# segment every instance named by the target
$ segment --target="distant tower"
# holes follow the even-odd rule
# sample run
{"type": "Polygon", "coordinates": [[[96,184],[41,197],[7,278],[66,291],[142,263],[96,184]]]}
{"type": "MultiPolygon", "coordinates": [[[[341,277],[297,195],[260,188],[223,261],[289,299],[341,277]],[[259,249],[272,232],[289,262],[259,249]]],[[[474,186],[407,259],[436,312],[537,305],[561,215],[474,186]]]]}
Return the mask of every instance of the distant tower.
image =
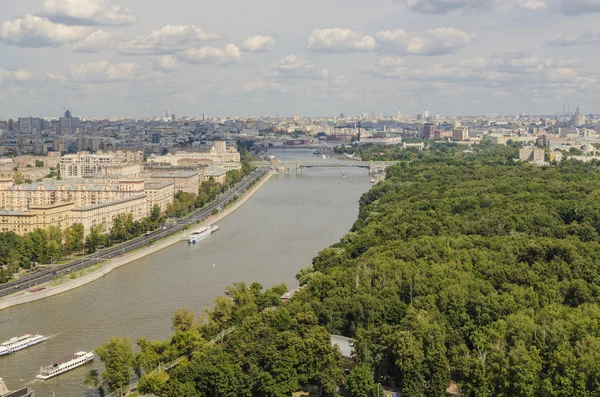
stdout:
{"type": "Polygon", "coordinates": [[[170,111],[167,109],[165,112],[165,118],[169,119],[168,118],[170,117],[170,111]]]}
{"type": "Polygon", "coordinates": [[[429,117],[428,109],[424,109],[422,113],[422,119],[425,120],[429,117]]]}
{"type": "Polygon", "coordinates": [[[13,132],[14,130],[14,122],[12,118],[10,118],[8,122],[8,130],[9,132],[13,132]]]}
{"type": "Polygon", "coordinates": [[[583,126],[585,123],[585,116],[582,114],[581,114],[579,106],[577,106],[575,113],[572,119],[573,126],[578,127],[583,126]]]}

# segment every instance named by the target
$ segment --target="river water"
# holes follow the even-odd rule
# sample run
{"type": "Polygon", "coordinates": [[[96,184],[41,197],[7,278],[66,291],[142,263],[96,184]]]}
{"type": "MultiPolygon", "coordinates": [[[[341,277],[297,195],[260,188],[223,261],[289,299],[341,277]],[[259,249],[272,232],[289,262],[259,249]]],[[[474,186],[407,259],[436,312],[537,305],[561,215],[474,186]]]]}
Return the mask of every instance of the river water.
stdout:
{"type": "MultiPolygon", "coordinates": [[[[83,382],[86,373],[93,367],[100,369],[100,360],[43,382],[35,380],[39,367],[80,350],[90,351],[110,338],[129,336],[134,343],[137,338],[166,339],[171,335],[170,319],[176,309],[187,307],[198,313],[211,305],[215,297],[223,294],[225,287],[236,281],[261,282],[265,288],[282,281],[292,288],[298,285],[294,277],[298,270],[310,264],[313,257],[322,249],[335,242],[349,230],[358,213],[358,199],[370,186],[366,169],[345,168],[346,177],[341,179],[341,169],[318,168],[305,170],[303,175],[273,176],[240,208],[219,223],[221,230],[195,245],[182,242],[115,270],[99,280],[72,291],[43,300],[0,311],[0,341],[28,333],[40,333],[50,337],[48,341],[12,355],[0,357],[0,375],[12,390],[29,385],[39,397],[76,397],[84,396],[87,389],[83,382]]],[[[310,151],[286,149],[270,153],[282,160],[319,160],[310,151]]]]}

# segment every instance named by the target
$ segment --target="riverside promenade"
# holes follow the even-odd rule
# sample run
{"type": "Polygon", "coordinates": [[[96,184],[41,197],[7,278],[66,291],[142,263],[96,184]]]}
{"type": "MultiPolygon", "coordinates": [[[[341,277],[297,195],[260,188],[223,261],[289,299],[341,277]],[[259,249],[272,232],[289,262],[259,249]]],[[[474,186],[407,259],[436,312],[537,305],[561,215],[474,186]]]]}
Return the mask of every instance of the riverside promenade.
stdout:
{"type": "MultiPolygon", "coordinates": [[[[22,304],[32,302],[69,291],[99,279],[113,270],[144,257],[152,254],[181,241],[181,236],[188,230],[184,230],[137,249],[112,258],[98,264],[99,268],[73,279],[67,280],[59,285],[52,285],[52,281],[36,285],[37,292],[23,291],[10,295],[0,299],[0,310],[22,304]]],[[[241,206],[255,193],[260,189],[273,174],[272,172],[266,172],[262,178],[247,191],[241,195],[233,202],[218,213],[205,219],[199,224],[193,226],[209,226],[214,224],[232,213],[241,206]]]]}

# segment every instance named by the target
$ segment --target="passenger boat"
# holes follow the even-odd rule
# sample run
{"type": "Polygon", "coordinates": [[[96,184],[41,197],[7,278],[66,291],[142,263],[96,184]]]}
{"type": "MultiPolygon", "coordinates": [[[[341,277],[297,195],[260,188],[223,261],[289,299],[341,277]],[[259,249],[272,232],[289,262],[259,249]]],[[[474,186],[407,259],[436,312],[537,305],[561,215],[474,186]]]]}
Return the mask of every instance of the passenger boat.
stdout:
{"type": "Polygon", "coordinates": [[[28,334],[20,337],[15,337],[11,339],[0,344],[0,356],[12,353],[29,347],[42,342],[48,339],[42,335],[34,335],[28,334]]]}
{"type": "Polygon", "coordinates": [[[45,380],[81,366],[91,361],[95,358],[94,354],[90,352],[77,352],[77,353],[54,362],[49,366],[41,367],[39,375],[37,375],[38,380],[39,379],[45,380]]]}

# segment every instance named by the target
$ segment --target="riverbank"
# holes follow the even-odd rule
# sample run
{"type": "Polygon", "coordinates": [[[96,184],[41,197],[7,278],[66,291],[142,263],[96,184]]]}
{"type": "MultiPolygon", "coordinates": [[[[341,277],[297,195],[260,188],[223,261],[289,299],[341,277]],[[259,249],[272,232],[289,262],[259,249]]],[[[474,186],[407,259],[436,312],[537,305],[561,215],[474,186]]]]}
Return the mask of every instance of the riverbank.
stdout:
{"type": "MultiPolygon", "coordinates": [[[[35,289],[42,288],[46,288],[37,292],[31,292],[27,291],[19,294],[10,295],[0,300],[0,310],[50,297],[56,295],[75,289],[92,282],[104,276],[113,270],[144,257],[150,255],[181,241],[181,235],[187,231],[183,231],[158,242],[140,249],[113,259],[106,261],[99,269],[75,279],[69,280],[57,286],[51,286],[52,282],[37,285],[35,289]]],[[[241,206],[269,180],[273,173],[268,172],[248,191],[241,196],[233,203],[225,208],[217,214],[206,219],[200,225],[205,226],[209,226],[218,222],[232,213],[241,206]]]]}

